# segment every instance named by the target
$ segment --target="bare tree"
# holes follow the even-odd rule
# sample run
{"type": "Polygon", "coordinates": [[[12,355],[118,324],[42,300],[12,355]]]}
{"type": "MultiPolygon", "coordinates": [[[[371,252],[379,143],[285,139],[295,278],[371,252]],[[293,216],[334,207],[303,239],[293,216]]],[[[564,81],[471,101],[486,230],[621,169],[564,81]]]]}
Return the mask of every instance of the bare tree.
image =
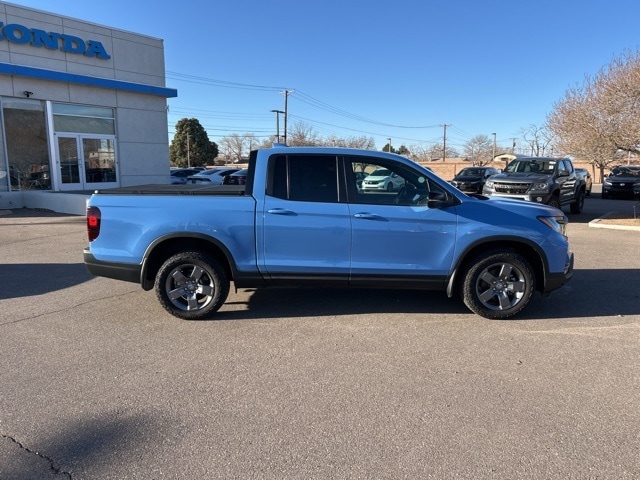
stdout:
{"type": "Polygon", "coordinates": [[[375,142],[373,138],[364,136],[358,137],[351,137],[343,138],[332,135],[320,140],[322,145],[331,146],[350,148],[355,148],[371,150],[375,149],[375,142]]]}
{"type": "Polygon", "coordinates": [[[553,135],[546,126],[539,126],[532,124],[527,128],[521,129],[521,133],[525,146],[525,153],[532,156],[554,155],[553,142],[553,135]]]}
{"type": "Polygon", "coordinates": [[[231,134],[231,135],[224,137],[220,140],[219,148],[222,155],[226,162],[231,163],[240,163],[243,161],[243,157],[247,151],[246,142],[246,135],[242,135],[235,133],[231,134]]]}
{"type": "Polygon", "coordinates": [[[586,76],[582,85],[570,88],[554,107],[547,119],[548,128],[557,137],[558,145],[564,152],[589,161],[599,169],[601,182],[606,168],[619,161],[627,155],[640,153],[640,53],[627,53],[599,71],[595,77],[586,76]]]}
{"type": "Polygon", "coordinates": [[[322,141],[316,131],[309,125],[302,122],[298,122],[292,127],[287,135],[287,144],[291,146],[318,146],[322,144],[322,141]]]}
{"type": "Polygon", "coordinates": [[[493,141],[486,135],[476,135],[464,144],[463,151],[464,155],[475,165],[479,165],[480,166],[485,165],[493,161],[493,141]]]}

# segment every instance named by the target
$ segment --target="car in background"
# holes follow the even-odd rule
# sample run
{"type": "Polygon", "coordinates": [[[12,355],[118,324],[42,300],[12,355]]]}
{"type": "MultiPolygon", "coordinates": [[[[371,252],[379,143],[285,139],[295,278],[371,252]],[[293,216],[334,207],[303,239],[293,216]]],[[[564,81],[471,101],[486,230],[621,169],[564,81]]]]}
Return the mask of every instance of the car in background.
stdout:
{"type": "Polygon", "coordinates": [[[493,175],[500,173],[499,170],[493,167],[481,166],[476,167],[466,167],[459,171],[449,183],[459,189],[460,191],[472,193],[482,193],[484,185],[487,179],[493,175]]]}
{"type": "Polygon", "coordinates": [[[608,176],[605,177],[602,189],[602,199],[613,197],[632,197],[636,196],[640,197],[640,165],[622,165],[613,168],[608,176]]]}
{"type": "Polygon", "coordinates": [[[225,177],[233,173],[237,172],[240,168],[219,167],[218,168],[208,169],[197,173],[187,178],[187,183],[192,184],[197,184],[220,185],[222,184],[225,177]]]}
{"type": "Polygon", "coordinates": [[[586,197],[591,195],[592,187],[592,178],[590,172],[585,168],[575,168],[576,174],[581,175],[585,183],[585,193],[586,197]]]}
{"type": "Polygon", "coordinates": [[[248,173],[248,169],[242,169],[224,177],[222,184],[225,185],[245,185],[246,183],[248,173]]]}
{"type": "Polygon", "coordinates": [[[195,174],[199,172],[199,171],[193,168],[172,168],[170,172],[170,184],[186,184],[188,177],[195,174]]]}
{"type": "Polygon", "coordinates": [[[368,176],[366,172],[362,171],[355,171],[354,174],[356,181],[356,185],[359,191],[362,187],[362,183],[367,176],[368,176]]]}
{"type": "Polygon", "coordinates": [[[389,191],[400,190],[404,185],[404,178],[388,169],[384,168],[379,168],[365,177],[362,182],[361,189],[363,191],[389,191]]]}

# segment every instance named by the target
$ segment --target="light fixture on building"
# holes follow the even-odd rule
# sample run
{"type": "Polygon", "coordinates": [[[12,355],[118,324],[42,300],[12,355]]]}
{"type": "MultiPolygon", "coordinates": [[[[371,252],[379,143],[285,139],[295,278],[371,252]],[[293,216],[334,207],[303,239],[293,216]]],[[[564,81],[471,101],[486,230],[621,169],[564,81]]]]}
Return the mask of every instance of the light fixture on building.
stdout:
{"type": "Polygon", "coordinates": [[[32,94],[33,96],[33,92],[29,91],[25,91],[27,90],[23,91],[23,93],[28,99],[32,94]]]}

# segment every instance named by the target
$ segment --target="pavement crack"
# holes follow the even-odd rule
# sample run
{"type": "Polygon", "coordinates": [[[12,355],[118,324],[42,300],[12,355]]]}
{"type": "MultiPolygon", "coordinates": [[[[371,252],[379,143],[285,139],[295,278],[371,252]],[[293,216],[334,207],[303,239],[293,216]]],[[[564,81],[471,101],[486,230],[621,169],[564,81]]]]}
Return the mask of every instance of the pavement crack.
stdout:
{"type": "Polygon", "coordinates": [[[49,467],[54,474],[59,475],[63,475],[70,480],[72,480],[72,476],[71,473],[62,470],[56,466],[55,461],[51,458],[41,453],[33,451],[14,438],[10,436],[6,435],[2,435],[2,437],[10,441],[16,445],[22,450],[28,453],[36,456],[46,461],[49,465],[49,467]]]}

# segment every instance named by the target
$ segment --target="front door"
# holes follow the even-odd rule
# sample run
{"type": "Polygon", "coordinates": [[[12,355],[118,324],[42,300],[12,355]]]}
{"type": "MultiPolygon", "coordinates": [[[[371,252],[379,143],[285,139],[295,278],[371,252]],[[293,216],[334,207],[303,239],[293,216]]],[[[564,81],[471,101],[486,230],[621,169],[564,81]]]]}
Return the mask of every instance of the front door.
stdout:
{"type": "Polygon", "coordinates": [[[89,190],[99,188],[110,188],[118,185],[118,179],[117,162],[115,156],[115,136],[56,134],[57,179],[55,179],[60,190],[89,190]]]}

